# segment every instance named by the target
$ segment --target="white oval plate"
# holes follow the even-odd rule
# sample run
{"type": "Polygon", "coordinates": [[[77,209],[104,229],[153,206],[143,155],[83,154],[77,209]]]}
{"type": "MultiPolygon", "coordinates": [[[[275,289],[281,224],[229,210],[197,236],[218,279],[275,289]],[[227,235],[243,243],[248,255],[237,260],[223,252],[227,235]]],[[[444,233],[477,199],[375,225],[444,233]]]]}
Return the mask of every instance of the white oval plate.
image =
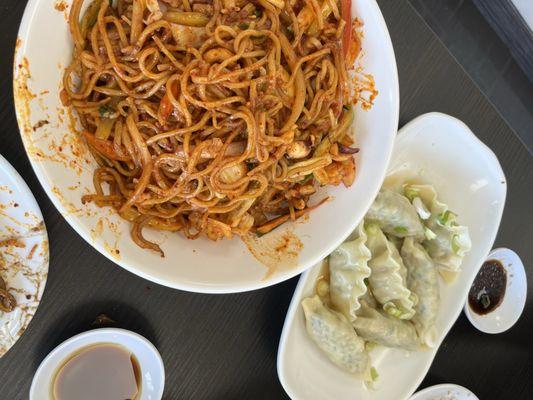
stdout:
{"type": "Polygon", "coordinates": [[[496,334],[501,333],[511,328],[519,319],[524,309],[527,295],[527,278],[522,260],[514,251],[506,248],[498,248],[491,251],[487,257],[487,261],[493,259],[500,261],[506,271],[507,281],[504,297],[500,305],[492,311],[483,315],[476,314],[470,307],[468,300],[465,301],[464,311],[467,317],[474,327],[483,332],[491,334],[496,334]]]}
{"type": "Polygon", "coordinates": [[[55,348],[41,363],[34,376],[30,390],[30,400],[50,400],[52,380],[57,370],[72,354],[81,349],[95,344],[116,344],[124,347],[134,354],[141,370],[142,381],[141,396],[138,400],[160,400],[163,394],[165,379],[164,365],[160,355],[154,345],[142,336],[127,330],[115,328],[103,328],[88,331],[77,335],[67,340],[55,348]]]}
{"type": "Polygon", "coordinates": [[[362,382],[332,364],[313,343],[306,333],[304,316],[300,304],[302,299],[312,294],[320,269],[320,263],[303,274],[298,284],[288,311],[280,341],[277,364],[279,378],[287,393],[294,399],[312,400],[325,398],[371,400],[396,400],[408,398],[422,381],[430,366],[440,344],[460,313],[472,282],[481,264],[485,259],[496,237],[504,206],[506,194],[506,180],[495,154],[477,138],[464,123],[452,117],[439,113],[429,113],[415,119],[400,130],[396,141],[389,172],[394,173],[404,169],[418,171],[421,179],[434,185],[442,201],[458,214],[460,223],[469,227],[472,243],[472,249],[463,260],[462,271],[453,284],[440,284],[441,304],[436,324],[437,336],[436,347],[428,351],[410,352],[394,349],[378,349],[377,354],[373,354],[373,363],[379,375],[375,390],[364,389],[362,382]]]}
{"type": "MultiPolygon", "coordinates": [[[[196,292],[217,293],[239,292],[264,287],[289,279],[310,267],[337,247],[353,229],[377,193],[388,163],[398,122],[399,94],[396,65],[391,41],[383,18],[375,0],[353,0],[351,12],[365,22],[362,63],[364,71],[374,76],[379,94],[373,107],[368,111],[357,110],[355,128],[357,144],[362,150],[356,159],[358,176],[351,188],[328,188],[327,193],[335,199],[312,212],[308,222],[290,224],[260,239],[255,253],[262,259],[265,247],[277,248],[269,241],[292,230],[296,249],[301,246],[299,254],[280,253],[259,262],[239,239],[212,242],[203,238],[191,241],[176,233],[147,232],[147,236],[160,244],[166,255],[163,259],[156,253],[141,249],[130,238],[130,226],[109,209],[100,209],[91,204],[82,206],[80,199],[82,195],[93,191],[92,174],[95,164],[85,146],[71,130],[67,113],[60,103],[58,94],[64,68],[71,58],[72,45],[66,21],[67,11],[55,10],[53,0],[29,0],[20,28],[14,64],[14,88],[17,116],[22,138],[32,166],[41,184],[56,207],[70,224],[86,241],[111,260],[135,274],[163,285],[196,292]],[[270,270],[263,266],[270,263],[270,270]]],[[[326,196],[322,193],[315,196],[315,202],[326,196]]]]}
{"type": "Polygon", "coordinates": [[[479,400],[478,397],[469,390],[461,386],[453,384],[442,384],[429,387],[414,394],[409,400],[479,400]]]}
{"type": "Polygon", "coordinates": [[[6,159],[0,155],[0,243],[0,272],[10,293],[16,298],[17,306],[12,312],[6,313],[0,311],[0,357],[4,355],[24,332],[35,314],[45,288],[47,277],[49,261],[49,249],[46,229],[40,209],[32,193],[22,178],[6,159]],[[9,239],[14,239],[16,243],[9,244],[9,239]]]}

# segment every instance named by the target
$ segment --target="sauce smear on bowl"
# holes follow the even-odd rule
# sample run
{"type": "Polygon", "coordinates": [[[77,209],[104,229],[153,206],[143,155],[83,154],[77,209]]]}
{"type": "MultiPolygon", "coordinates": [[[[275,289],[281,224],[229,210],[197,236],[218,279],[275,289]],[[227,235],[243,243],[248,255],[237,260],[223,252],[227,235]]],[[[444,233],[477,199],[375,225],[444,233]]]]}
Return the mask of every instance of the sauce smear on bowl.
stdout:
{"type": "Polygon", "coordinates": [[[52,385],[53,400],[88,400],[101,399],[111,400],[138,399],[141,391],[141,378],[139,365],[133,354],[127,349],[121,346],[113,344],[98,344],[83,349],[68,357],[55,374],[52,385]]]}
{"type": "Polygon", "coordinates": [[[497,260],[492,259],[484,262],[473,283],[468,296],[469,307],[476,313],[482,315],[489,313],[498,307],[501,303],[505,294],[507,282],[507,277],[506,272],[502,264],[497,260]]]}

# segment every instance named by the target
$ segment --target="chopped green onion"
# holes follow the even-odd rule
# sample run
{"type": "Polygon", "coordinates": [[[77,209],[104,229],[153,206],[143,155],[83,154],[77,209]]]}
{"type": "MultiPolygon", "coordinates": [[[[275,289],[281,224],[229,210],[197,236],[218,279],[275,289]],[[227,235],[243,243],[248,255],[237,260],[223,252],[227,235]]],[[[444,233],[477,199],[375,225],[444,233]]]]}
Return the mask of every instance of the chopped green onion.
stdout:
{"type": "Polygon", "coordinates": [[[301,184],[305,184],[312,180],[313,179],[313,175],[312,173],[307,175],[303,178],[305,179],[300,182],[301,184]]]}
{"type": "Polygon", "coordinates": [[[351,110],[349,109],[351,108],[347,105],[343,105],[343,109],[347,111],[351,110]]]}
{"type": "Polygon", "coordinates": [[[404,190],[404,193],[407,198],[412,201],[415,197],[419,197],[419,189],[413,188],[409,186],[406,186],[404,190]]]}
{"type": "Polygon", "coordinates": [[[384,311],[388,313],[390,315],[395,317],[400,318],[403,316],[403,312],[397,308],[394,304],[389,302],[383,306],[384,311]]]}
{"type": "Polygon", "coordinates": [[[408,229],[406,227],[400,226],[398,226],[394,228],[394,230],[396,233],[403,234],[408,233],[408,229]]]}
{"type": "Polygon", "coordinates": [[[424,230],[424,234],[427,240],[432,240],[436,238],[436,234],[431,230],[429,228],[425,227],[424,230]]]}
{"type": "Polygon", "coordinates": [[[379,375],[377,371],[374,367],[371,367],[370,372],[371,377],[372,381],[376,381],[379,377],[379,375]]]}
{"type": "Polygon", "coordinates": [[[114,111],[112,108],[106,105],[101,105],[98,109],[100,117],[105,118],[109,118],[111,113],[115,112],[114,111]]]}
{"type": "Polygon", "coordinates": [[[461,249],[461,247],[459,241],[459,235],[453,235],[452,238],[451,243],[452,249],[455,254],[458,254],[461,249]]]}
{"type": "Polygon", "coordinates": [[[262,16],[262,12],[261,9],[257,8],[256,7],[253,13],[253,15],[254,15],[258,18],[259,18],[262,16]]]}
{"type": "Polygon", "coordinates": [[[238,26],[241,30],[245,30],[249,28],[249,24],[247,23],[243,22],[238,25],[238,26]]]}
{"type": "Polygon", "coordinates": [[[449,217],[450,211],[448,210],[445,211],[439,214],[437,218],[439,223],[444,226],[447,222],[449,217]]]}
{"type": "Polygon", "coordinates": [[[451,225],[453,222],[456,216],[454,213],[449,210],[446,210],[438,215],[437,220],[438,218],[438,223],[443,226],[451,225]]]}
{"type": "Polygon", "coordinates": [[[377,343],[373,342],[367,342],[365,346],[365,350],[368,352],[379,346],[377,343]]]}
{"type": "Polygon", "coordinates": [[[369,282],[368,278],[364,278],[363,283],[364,281],[365,286],[369,286],[369,282]]]}

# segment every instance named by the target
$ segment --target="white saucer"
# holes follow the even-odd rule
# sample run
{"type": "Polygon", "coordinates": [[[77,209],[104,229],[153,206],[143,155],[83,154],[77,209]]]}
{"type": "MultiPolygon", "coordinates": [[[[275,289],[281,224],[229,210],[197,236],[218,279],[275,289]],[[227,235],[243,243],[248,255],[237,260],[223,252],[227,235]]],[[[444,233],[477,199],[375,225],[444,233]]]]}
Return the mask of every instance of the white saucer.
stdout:
{"type": "Polygon", "coordinates": [[[478,397],[469,390],[461,386],[453,384],[439,384],[422,390],[414,394],[409,400],[479,400],[478,397]]]}
{"type": "Polygon", "coordinates": [[[511,328],[517,322],[523,311],[525,305],[527,294],[527,280],[523,264],[519,256],[512,250],[505,248],[498,248],[492,250],[487,257],[487,261],[493,259],[500,261],[507,274],[507,283],[505,295],[500,305],[492,311],[484,315],[477,314],[471,310],[467,299],[464,307],[464,311],[467,317],[474,327],[483,332],[491,334],[501,333],[511,328]]]}
{"type": "Polygon", "coordinates": [[[161,400],[163,393],[165,378],[164,366],[160,355],[154,345],[145,338],[131,331],[115,328],[102,328],[88,331],[75,336],[67,340],[55,348],[41,363],[34,376],[30,390],[30,400],[50,400],[50,389],[53,377],[60,365],[72,354],[84,347],[101,343],[108,343],[121,345],[133,353],[138,361],[141,370],[142,382],[141,397],[137,400],[161,400]]]}

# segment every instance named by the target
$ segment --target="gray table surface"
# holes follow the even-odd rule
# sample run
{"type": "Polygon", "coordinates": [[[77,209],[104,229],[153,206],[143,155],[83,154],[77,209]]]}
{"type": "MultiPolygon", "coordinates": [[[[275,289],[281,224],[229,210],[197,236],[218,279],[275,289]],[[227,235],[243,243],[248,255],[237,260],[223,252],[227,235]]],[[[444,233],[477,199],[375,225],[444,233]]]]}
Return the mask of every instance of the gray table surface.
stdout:
{"type": "MultiPolygon", "coordinates": [[[[459,0],[407,0],[427,23],[445,45],[448,50],[462,66],[483,93],[496,108],[502,117],[517,134],[533,155],[533,80],[529,80],[527,75],[515,60],[511,51],[485,19],[474,3],[481,4],[496,4],[499,0],[459,0]]],[[[501,0],[501,4],[508,3],[512,0],[501,0]]]]}
{"type": "MultiPolygon", "coordinates": [[[[205,295],[182,292],[153,284],[127,272],[106,259],[81,239],[66,223],[47,198],[31,169],[19,136],[12,104],[11,75],[12,52],[25,1],[3,0],[0,6],[0,94],[0,151],[20,173],[29,185],[42,209],[50,239],[50,268],[47,286],[39,309],[25,334],[0,361],[0,399],[25,399],[35,370],[46,354],[62,341],[91,327],[96,316],[103,312],[116,321],[118,326],[133,330],[152,340],[161,353],[166,367],[165,399],[274,399],[287,398],[277,378],[276,353],[285,315],[297,279],[254,292],[230,295],[205,295]]],[[[496,245],[511,247],[520,254],[526,266],[528,278],[533,278],[530,266],[533,262],[533,159],[516,136],[424,22],[405,0],[379,0],[381,8],[388,25],[395,49],[399,73],[401,98],[400,125],[425,112],[440,111],[462,119],[498,156],[508,179],[508,198],[496,245]]],[[[533,394],[533,351],[531,334],[533,330],[533,298],[529,297],[523,317],[510,331],[499,335],[486,335],[474,330],[462,314],[445,340],[422,386],[451,382],[469,387],[482,399],[527,399],[533,394]]]]}

